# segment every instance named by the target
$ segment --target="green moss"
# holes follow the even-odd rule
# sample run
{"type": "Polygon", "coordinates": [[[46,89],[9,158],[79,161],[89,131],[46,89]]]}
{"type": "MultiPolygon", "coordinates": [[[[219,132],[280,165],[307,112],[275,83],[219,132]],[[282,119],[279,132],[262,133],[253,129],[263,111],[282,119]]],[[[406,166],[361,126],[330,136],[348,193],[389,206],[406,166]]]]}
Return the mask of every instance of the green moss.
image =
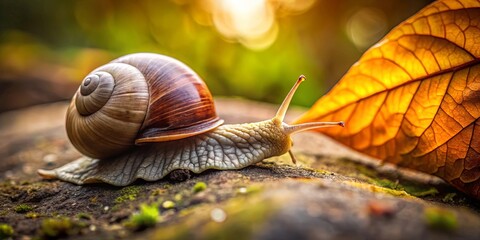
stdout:
{"type": "Polygon", "coordinates": [[[193,186],[192,190],[195,194],[196,193],[203,191],[207,188],[207,184],[204,182],[198,182],[193,186]]]}
{"type": "Polygon", "coordinates": [[[251,239],[253,235],[280,205],[276,200],[266,202],[264,198],[254,196],[246,198],[242,197],[231,199],[225,204],[214,208],[204,205],[197,205],[194,207],[182,210],[179,215],[183,219],[176,224],[167,225],[150,233],[153,235],[147,235],[146,238],[155,239],[231,239],[233,235],[235,239],[251,239]],[[217,217],[219,212],[226,215],[223,217],[217,217]]]}
{"type": "MultiPolygon", "coordinates": [[[[359,165],[355,163],[353,163],[355,168],[359,171],[358,172],[368,177],[373,178],[378,178],[378,172],[377,172],[371,168],[363,165],[359,165]]],[[[348,159],[345,161],[351,162],[353,162],[352,161],[348,159]]]]}
{"type": "Polygon", "coordinates": [[[445,195],[442,200],[444,202],[454,202],[454,198],[456,195],[456,193],[449,193],[445,195]]]}
{"type": "Polygon", "coordinates": [[[44,219],[41,223],[41,229],[40,227],[41,234],[47,237],[54,238],[65,236],[78,234],[79,231],[81,227],[72,221],[68,218],[64,217],[61,217],[57,218],[50,218],[44,219]]]}
{"type": "Polygon", "coordinates": [[[151,205],[143,204],[140,207],[140,211],[131,215],[129,219],[124,223],[124,225],[130,228],[137,229],[137,230],[142,229],[153,226],[158,222],[160,217],[158,207],[156,204],[151,205]]]}
{"type": "Polygon", "coordinates": [[[346,184],[359,188],[371,191],[372,192],[377,192],[389,194],[394,196],[407,197],[412,197],[408,193],[403,190],[397,190],[383,187],[370,184],[366,183],[356,182],[351,181],[347,181],[346,184]]]}
{"type": "Polygon", "coordinates": [[[33,210],[33,207],[29,205],[25,204],[21,204],[17,205],[14,209],[15,212],[20,213],[25,213],[33,210]]]}
{"type": "Polygon", "coordinates": [[[434,196],[440,192],[434,187],[426,185],[422,185],[417,183],[413,183],[408,181],[398,181],[400,180],[393,181],[389,179],[380,177],[380,174],[373,169],[362,165],[354,166],[362,175],[366,177],[367,182],[381,187],[388,188],[393,190],[404,191],[409,194],[416,197],[421,197],[434,196]]]}
{"type": "Polygon", "coordinates": [[[255,230],[255,226],[261,226],[270,215],[275,205],[270,202],[257,203],[244,206],[245,202],[240,200],[241,201],[235,201],[225,208],[224,210],[227,215],[227,217],[225,221],[221,223],[214,222],[212,221],[205,226],[205,239],[227,239],[233,235],[239,239],[251,239],[255,230]]]}
{"type": "Polygon", "coordinates": [[[445,231],[450,231],[455,230],[458,226],[457,217],[454,212],[444,209],[443,209],[432,207],[428,208],[425,208],[424,213],[424,215],[427,225],[432,228],[445,231]]]}
{"type": "Polygon", "coordinates": [[[13,236],[14,232],[13,228],[10,225],[6,224],[2,224],[4,223],[0,224],[0,239],[5,239],[13,236]]]}
{"type": "Polygon", "coordinates": [[[385,178],[371,178],[368,182],[375,185],[382,187],[387,188],[394,190],[403,191],[413,196],[417,197],[421,197],[434,196],[439,193],[437,189],[435,187],[419,185],[418,184],[406,183],[401,183],[397,181],[395,182],[385,178]]]}
{"type": "Polygon", "coordinates": [[[408,184],[406,183],[400,186],[407,192],[416,197],[423,197],[434,196],[438,194],[438,190],[434,187],[426,185],[410,184],[408,184]]]}
{"type": "Polygon", "coordinates": [[[400,197],[411,196],[408,193],[402,190],[397,190],[386,188],[374,188],[373,191],[376,192],[381,192],[389,194],[395,196],[402,196],[400,197]]]}
{"type": "Polygon", "coordinates": [[[388,179],[382,178],[380,179],[372,179],[371,183],[375,184],[382,187],[387,188],[398,190],[404,190],[402,189],[398,189],[402,187],[400,187],[398,182],[393,182],[388,179]]]}
{"type": "Polygon", "coordinates": [[[129,186],[120,190],[120,196],[117,197],[114,202],[117,204],[122,203],[127,201],[131,201],[135,200],[139,192],[139,187],[135,186],[129,186]]]}

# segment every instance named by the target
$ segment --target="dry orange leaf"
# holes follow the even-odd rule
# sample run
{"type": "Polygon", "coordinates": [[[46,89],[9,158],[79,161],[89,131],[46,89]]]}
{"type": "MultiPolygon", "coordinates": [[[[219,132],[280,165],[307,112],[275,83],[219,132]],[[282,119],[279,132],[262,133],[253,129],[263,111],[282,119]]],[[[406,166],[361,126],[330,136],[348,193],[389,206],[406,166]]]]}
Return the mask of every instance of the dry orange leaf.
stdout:
{"type": "Polygon", "coordinates": [[[370,48],[329,93],[317,101],[313,107],[296,122],[345,120],[347,128],[330,128],[322,130],[326,134],[357,150],[388,162],[439,176],[459,189],[475,197],[480,198],[480,10],[480,1],[470,0],[445,0],[432,3],[394,29],[377,44],[370,48]]]}

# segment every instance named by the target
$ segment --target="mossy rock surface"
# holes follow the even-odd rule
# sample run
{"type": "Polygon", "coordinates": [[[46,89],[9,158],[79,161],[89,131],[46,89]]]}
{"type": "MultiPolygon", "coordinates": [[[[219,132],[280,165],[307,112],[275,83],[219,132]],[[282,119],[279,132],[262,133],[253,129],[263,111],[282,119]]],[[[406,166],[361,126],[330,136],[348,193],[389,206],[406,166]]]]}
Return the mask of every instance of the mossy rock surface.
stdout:
{"type": "MultiPolygon", "coordinates": [[[[318,134],[302,133],[294,137],[295,145],[293,149],[298,161],[296,165],[292,164],[288,155],[268,159],[259,164],[235,171],[207,171],[180,182],[166,179],[155,182],[136,181],[134,185],[122,188],[101,184],[79,186],[65,182],[41,180],[35,173],[36,169],[57,167],[76,158],[79,154],[69,143],[64,131],[63,118],[67,102],[40,106],[0,115],[0,137],[8,140],[0,143],[0,223],[12,227],[12,239],[33,238],[104,239],[233,239],[293,239],[477,239],[480,234],[480,207],[478,201],[462,194],[436,178],[397,169],[353,152],[318,134]],[[144,227],[131,227],[129,223],[135,214],[141,214],[140,205],[159,207],[159,216],[150,219],[144,227]]],[[[275,106],[240,100],[220,99],[217,107],[220,114],[227,122],[241,122],[262,120],[272,116],[276,110],[275,106]]],[[[297,116],[299,111],[291,111],[291,116],[297,116]]]]}

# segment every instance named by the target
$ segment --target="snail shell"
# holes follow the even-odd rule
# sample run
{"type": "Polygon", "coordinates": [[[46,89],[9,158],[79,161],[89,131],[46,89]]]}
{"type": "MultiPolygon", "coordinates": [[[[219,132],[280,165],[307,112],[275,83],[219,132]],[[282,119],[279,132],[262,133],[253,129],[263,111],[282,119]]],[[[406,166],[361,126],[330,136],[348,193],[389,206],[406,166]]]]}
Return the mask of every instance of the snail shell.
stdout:
{"type": "Polygon", "coordinates": [[[212,96],[203,80],[190,68],[178,60],[162,55],[147,53],[136,53],[119,58],[94,70],[84,79],[72,100],[67,112],[66,121],[67,134],[73,145],[84,155],[94,158],[106,158],[117,155],[131,148],[135,143],[158,142],[180,139],[200,134],[218,127],[224,122],[217,116],[212,96]]]}

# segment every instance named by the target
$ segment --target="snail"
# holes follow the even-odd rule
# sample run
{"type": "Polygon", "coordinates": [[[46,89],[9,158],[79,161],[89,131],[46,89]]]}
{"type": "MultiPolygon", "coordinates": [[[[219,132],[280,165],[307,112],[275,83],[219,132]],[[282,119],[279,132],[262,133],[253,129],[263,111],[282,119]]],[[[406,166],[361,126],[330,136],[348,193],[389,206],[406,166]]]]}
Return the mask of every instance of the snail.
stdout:
{"type": "Polygon", "coordinates": [[[290,136],[294,133],[305,130],[337,125],[344,126],[343,122],[314,122],[292,125],[282,122],[294,93],[305,77],[300,76],[272,119],[255,123],[235,124],[225,124],[217,115],[212,97],[205,83],[196,73],[183,63],[171,57],[150,53],[137,53],[121,57],[92,71],[83,81],[73,97],[66,114],[66,124],[67,134],[73,146],[83,154],[81,158],[53,170],[38,170],[39,175],[46,179],[58,179],[77,184],[103,182],[118,186],[124,186],[132,183],[137,179],[155,181],[163,178],[172,171],[181,169],[199,173],[208,169],[239,169],[259,162],[266,158],[282,155],[288,152],[295,163],[295,158],[290,150],[292,143],[290,136]]]}

